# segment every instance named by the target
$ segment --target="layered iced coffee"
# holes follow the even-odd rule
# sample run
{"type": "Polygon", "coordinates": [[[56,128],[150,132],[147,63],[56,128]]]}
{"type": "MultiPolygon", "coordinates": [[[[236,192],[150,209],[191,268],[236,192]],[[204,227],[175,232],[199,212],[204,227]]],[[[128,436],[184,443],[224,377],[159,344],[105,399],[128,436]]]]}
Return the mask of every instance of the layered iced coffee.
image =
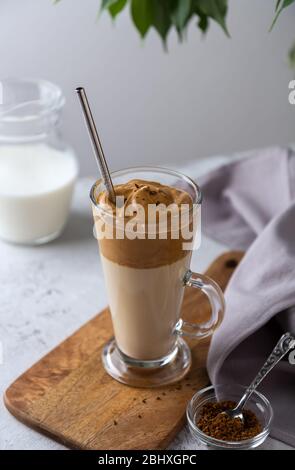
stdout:
{"type": "MultiPolygon", "coordinates": [[[[133,179],[127,183],[115,185],[115,193],[121,203],[117,204],[109,200],[107,193],[103,191],[96,195],[96,202],[99,207],[109,207],[111,211],[105,218],[106,224],[115,219],[120,225],[121,233],[123,226],[124,236],[99,237],[100,252],[105,276],[114,331],[118,348],[125,356],[141,361],[153,361],[167,356],[175,347],[176,337],[172,334],[178,319],[184,292],[183,277],[190,264],[191,251],[184,248],[184,244],[191,240],[184,239],[179,220],[174,223],[180,208],[184,206],[189,213],[193,204],[191,196],[185,190],[151,181],[133,179]],[[128,235],[128,224],[138,210],[139,206],[143,212],[143,232],[136,237],[128,235]],[[161,215],[168,207],[173,209],[167,212],[166,226],[161,225],[161,215]],[[150,206],[155,209],[155,216],[151,223],[149,210],[150,206]]],[[[95,222],[101,231],[101,220],[105,213],[94,213],[95,222]]],[[[189,214],[188,225],[192,222],[189,214]]]]}

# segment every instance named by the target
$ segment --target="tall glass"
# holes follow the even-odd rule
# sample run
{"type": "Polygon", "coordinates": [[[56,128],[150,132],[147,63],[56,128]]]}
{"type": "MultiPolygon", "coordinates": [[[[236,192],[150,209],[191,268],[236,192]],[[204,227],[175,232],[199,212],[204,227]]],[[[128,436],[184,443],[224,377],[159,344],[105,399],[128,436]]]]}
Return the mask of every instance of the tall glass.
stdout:
{"type": "Polygon", "coordinates": [[[97,200],[105,188],[101,179],[93,185],[90,195],[92,203],[96,232],[98,238],[114,332],[114,337],[103,349],[103,363],[106,370],[112,377],[126,384],[137,386],[149,387],[162,385],[180,380],[189,370],[191,363],[190,349],[182,337],[187,336],[201,338],[211,335],[221,322],[224,311],[224,299],[221,289],[213,280],[199,273],[193,273],[190,269],[191,254],[199,236],[201,219],[201,192],[197,185],[190,178],[175,171],[154,167],[141,167],[122,170],[111,174],[114,186],[134,180],[141,180],[160,183],[186,192],[191,196],[193,207],[187,208],[179,225],[172,223],[173,214],[166,225],[161,224],[159,219],[153,220],[153,228],[150,220],[134,235],[118,215],[110,212],[97,200]],[[206,294],[211,306],[211,315],[209,320],[202,324],[185,322],[180,316],[184,290],[188,286],[198,288],[206,294]],[[106,228],[112,227],[112,236],[106,236],[106,228]]]}

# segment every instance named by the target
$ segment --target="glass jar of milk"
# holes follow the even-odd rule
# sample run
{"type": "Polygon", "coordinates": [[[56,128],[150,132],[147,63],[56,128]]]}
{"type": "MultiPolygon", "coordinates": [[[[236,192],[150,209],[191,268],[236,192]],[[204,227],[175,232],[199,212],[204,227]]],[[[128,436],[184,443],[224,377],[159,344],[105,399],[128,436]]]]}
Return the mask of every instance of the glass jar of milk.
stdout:
{"type": "Polygon", "coordinates": [[[4,240],[15,243],[28,244],[42,244],[54,239],[61,233],[67,221],[74,185],[78,171],[78,165],[72,149],[65,144],[61,137],[60,126],[61,111],[64,105],[65,100],[60,88],[53,84],[42,80],[9,79],[0,81],[0,237],[4,240]]]}

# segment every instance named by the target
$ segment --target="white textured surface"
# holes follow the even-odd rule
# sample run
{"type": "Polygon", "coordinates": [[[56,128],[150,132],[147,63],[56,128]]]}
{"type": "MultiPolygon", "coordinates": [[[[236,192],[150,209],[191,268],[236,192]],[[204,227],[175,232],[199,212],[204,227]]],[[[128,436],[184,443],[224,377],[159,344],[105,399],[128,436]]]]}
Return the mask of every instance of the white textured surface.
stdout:
{"type": "MultiPolygon", "coordinates": [[[[0,390],[1,396],[9,384],[36,361],[79,327],[105,306],[107,302],[96,242],[92,235],[92,218],[88,196],[91,180],[83,178],[77,185],[72,212],[67,228],[61,238],[48,245],[33,248],[8,245],[0,242],[0,308],[1,314],[0,337],[3,353],[3,362],[0,366],[0,390]]],[[[1,401],[0,406],[0,449],[62,449],[62,446],[23,425],[10,415],[1,401]]],[[[207,239],[203,239],[201,249],[193,255],[192,268],[203,272],[213,259],[221,253],[225,248],[207,239]]],[[[178,449],[197,449],[196,445],[185,428],[169,448],[178,449]]],[[[290,449],[290,447],[269,438],[262,448],[281,449],[290,449]]],[[[198,168],[194,167],[193,174],[204,171],[204,165],[198,164],[198,168]]]]}

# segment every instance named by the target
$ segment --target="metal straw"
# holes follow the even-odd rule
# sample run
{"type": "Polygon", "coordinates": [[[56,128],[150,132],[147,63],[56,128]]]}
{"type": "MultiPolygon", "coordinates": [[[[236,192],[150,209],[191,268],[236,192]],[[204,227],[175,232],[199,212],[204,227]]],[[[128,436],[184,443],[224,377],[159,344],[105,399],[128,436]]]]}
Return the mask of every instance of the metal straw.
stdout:
{"type": "Polygon", "coordinates": [[[112,202],[115,203],[115,193],[109,170],[107,164],[103,150],[97,131],[96,127],[91,110],[89,104],[85,90],[83,87],[77,87],[76,91],[79,97],[82,109],[87,127],[92,144],[96,160],[101,173],[102,178],[105,185],[109,197],[112,202]]]}

